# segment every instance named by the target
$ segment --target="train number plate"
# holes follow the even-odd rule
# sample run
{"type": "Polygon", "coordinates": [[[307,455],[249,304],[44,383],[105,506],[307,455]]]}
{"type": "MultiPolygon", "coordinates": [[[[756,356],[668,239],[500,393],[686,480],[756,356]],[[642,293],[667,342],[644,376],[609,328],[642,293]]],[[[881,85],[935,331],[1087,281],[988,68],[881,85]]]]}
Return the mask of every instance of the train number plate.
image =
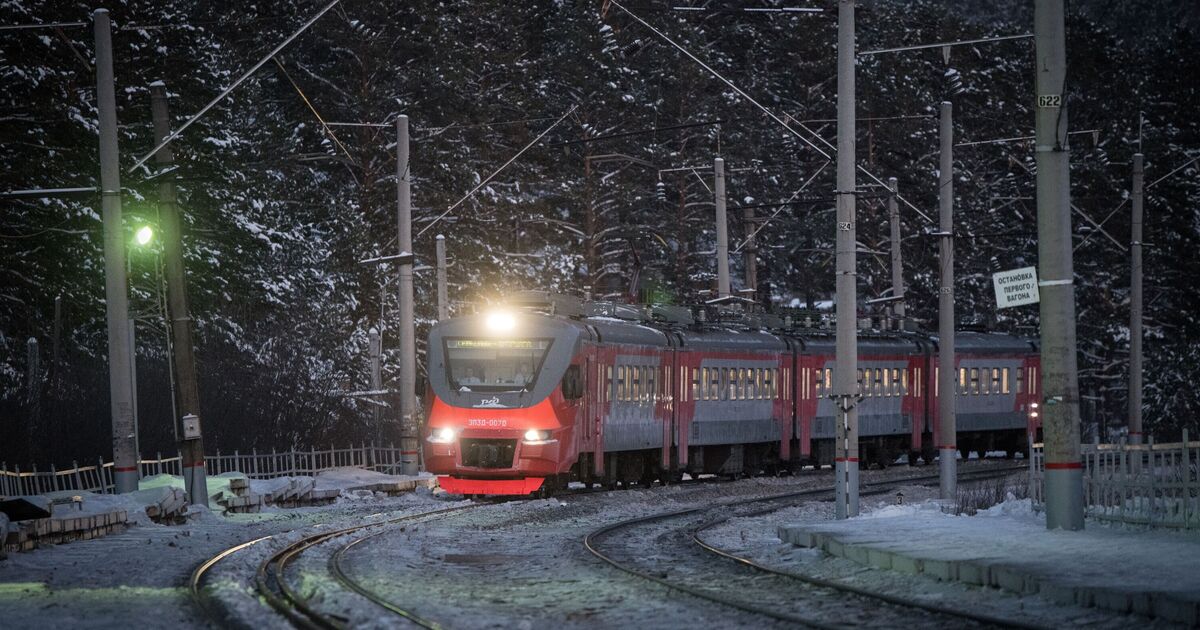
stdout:
{"type": "Polygon", "coordinates": [[[507,427],[507,419],[468,419],[468,425],[474,427],[507,427]]]}

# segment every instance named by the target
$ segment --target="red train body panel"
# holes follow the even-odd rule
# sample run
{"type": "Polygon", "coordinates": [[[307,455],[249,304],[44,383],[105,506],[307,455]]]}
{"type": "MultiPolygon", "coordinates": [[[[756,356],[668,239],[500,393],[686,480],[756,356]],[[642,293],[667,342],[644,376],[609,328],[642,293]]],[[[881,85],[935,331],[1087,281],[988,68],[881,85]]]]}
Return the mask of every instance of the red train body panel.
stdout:
{"type": "MultiPolygon", "coordinates": [[[[569,481],[607,484],[674,480],[685,473],[737,474],[832,463],[832,403],[828,394],[835,359],[832,333],[822,330],[789,330],[737,322],[697,325],[674,313],[675,321],[649,321],[642,308],[622,305],[594,305],[591,313],[548,314],[553,301],[526,303],[527,307],[438,323],[430,333],[427,427],[423,442],[426,468],[439,476],[446,491],[465,494],[521,495],[560,487],[569,481]]],[[[937,426],[936,339],[918,334],[861,331],[860,336],[860,448],[865,462],[886,465],[900,455],[932,457],[937,426]]],[[[958,334],[957,361],[962,378],[957,409],[960,449],[1020,451],[1040,426],[1036,408],[1038,357],[1033,341],[1009,335],[965,332],[958,334]]]]}

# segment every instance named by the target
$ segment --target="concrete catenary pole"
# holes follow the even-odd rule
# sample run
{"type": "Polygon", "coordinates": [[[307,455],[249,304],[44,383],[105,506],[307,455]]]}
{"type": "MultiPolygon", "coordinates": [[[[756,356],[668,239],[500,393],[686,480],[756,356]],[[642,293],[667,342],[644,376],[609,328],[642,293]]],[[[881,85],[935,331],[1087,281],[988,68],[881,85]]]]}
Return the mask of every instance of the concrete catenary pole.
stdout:
{"type": "Polygon", "coordinates": [[[437,295],[438,321],[442,321],[448,320],[448,298],[445,239],[444,235],[438,234],[436,238],[436,261],[437,295]]]}
{"type": "MultiPolygon", "coordinates": [[[[127,337],[129,346],[130,382],[131,391],[130,396],[132,408],[132,418],[135,456],[140,460],[140,436],[137,381],[136,334],[136,320],[131,316],[127,321],[128,331],[127,337]]],[[[133,278],[131,274],[127,276],[127,280],[133,278]]]]}
{"type": "Polygon", "coordinates": [[[953,203],[953,156],[952,103],[942,101],[940,111],[939,217],[939,258],[940,268],[939,309],[939,357],[938,380],[939,428],[937,438],[939,457],[940,499],[953,501],[957,495],[957,465],[956,392],[957,372],[955,346],[953,203]]]}
{"type": "Polygon", "coordinates": [[[1143,439],[1142,416],[1143,384],[1142,372],[1143,364],[1142,346],[1143,340],[1143,283],[1142,254],[1144,195],[1144,157],[1140,152],[1133,156],[1131,245],[1130,336],[1130,359],[1128,429],[1130,443],[1141,444],[1143,439]]]}
{"type": "Polygon", "coordinates": [[[755,212],[753,208],[743,208],[743,223],[746,236],[743,246],[743,259],[745,275],[745,286],[752,299],[757,299],[758,282],[757,277],[757,249],[755,239],[755,212]]]}
{"type": "Polygon", "coordinates": [[[891,249],[890,253],[891,259],[892,295],[897,299],[893,306],[893,314],[898,319],[902,319],[907,315],[904,302],[905,290],[903,272],[901,244],[901,231],[898,198],[898,179],[892,176],[888,181],[889,194],[888,199],[888,209],[891,249]]]}
{"type": "Polygon", "coordinates": [[[1043,435],[1044,440],[1046,524],[1048,529],[1078,530],[1084,528],[1079,421],[1079,395],[1077,373],[1076,317],[1074,299],[1070,204],[1067,100],[1064,93],[1066,68],[1064,0],[1036,0],[1035,5],[1035,93],[1037,101],[1035,138],[1040,302],[1041,380],[1043,435]]]}
{"type": "MultiPolygon", "coordinates": [[[[407,475],[415,475],[418,471],[418,454],[415,382],[416,378],[416,356],[414,311],[413,270],[412,261],[399,263],[399,286],[398,290],[400,353],[400,393],[401,473],[407,475]]],[[[399,115],[396,122],[397,135],[398,227],[398,245],[401,254],[412,253],[411,184],[411,173],[409,159],[409,127],[407,115],[399,115]]]]}
{"type": "Polygon", "coordinates": [[[856,203],[855,142],[855,0],[839,0],[838,38],[837,119],[837,171],[835,192],[837,221],[836,244],[836,366],[834,376],[834,394],[839,413],[836,431],[835,459],[836,515],[839,519],[855,516],[859,513],[859,479],[858,414],[856,406],[859,392],[857,373],[856,203]]]}
{"type": "Polygon", "coordinates": [[[106,8],[94,11],[94,32],[96,48],[97,102],[99,117],[99,156],[100,160],[105,270],[105,296],[107,328],[115,487],[118,493],[137,491],[139,475],[134,433],[128,331],[128,298],[125,271],[125,240],[122,217],[117,126],[110,17],[106,8]]]}
{"type": "MultiPolygon", "coordinates": [[[[382,390],[382,378],[381,363],[382,341],[380,333],[376,328],[372,327],[369,331],[370,379],[372,392],[378,392],[382,390]]],[[[382,408],[378,405],[373,405],[373,426],[374,444],[382,444],[382,408]]]]}
{"type": "MultiPolygon", "coordinates": [[[[172,358],[178,381],[175,432],[177,436],[183,437],[182,417],[190,415],[201,418],[199,387],[196,368],[185,270],[183,262],[182,225],[173,175],[159,175],[159,201],[160,229],[167,289],[167,311],[170,322],[172,358]]],[[[188,439],[181,439],[179,443],[185,487],[191,505],[208,505],[203,435],[188,439]]],[[[150,85],[155,142],[160,145],[171,131],[166,88],[164,82],[158,81],[150,85]]],[[[165,170],[173,165],[173,149],[167,144],[154,155],[156,166],[165,170]]]]}
{"type": "Polygon", "coordinates": [[[725,182],[724,160],[718,157],[714,159],[714,176],[715,182],[714,189],[717,253],[718,297],[723,298],[727,297],[731,294],[729,270],[728,237],[725,182]]]}

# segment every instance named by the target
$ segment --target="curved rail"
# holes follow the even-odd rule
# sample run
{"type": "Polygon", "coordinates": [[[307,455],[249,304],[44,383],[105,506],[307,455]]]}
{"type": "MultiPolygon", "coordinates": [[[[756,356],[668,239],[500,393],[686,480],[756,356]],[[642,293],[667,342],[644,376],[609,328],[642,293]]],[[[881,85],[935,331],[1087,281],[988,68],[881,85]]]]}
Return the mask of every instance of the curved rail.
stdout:
{"type": "MultiPolygon", "coordinates": [[[[816,620],[766,608],[679,583],[629,566],[602,552],[598,547],[598,539],[618,529],[702,512],[710,507],[696,507],[629,519],[610,524],[586,534],[583,542],[586,549],[600,560],[624,572],[690,595],[744,611],[784,621],[821,629],[840,627],[816,620]]],[[[825,587],[892,604],[1004,627],[1030,628],[1037,627],[997,618],[938,607],[868,590],[816,579],[806,580],[797,575],[787,572],[771,570],[714,548],[708,548],[697,536],[697,532],[710,528],[733,517],[727,516],[720,519],[703,523],[692,534],[693,540],[709,550],[747,566],[780,576],[804,581],[815,586],[825,587]]],[[[814,489],[753,498],[720,504],[723,509],[742,505],[834,494],[831,489],[814,489]]],[[[938,480],[938,475],[926,475],[866,484],[864,487],[877,489],[861,493],[865,495],[881,494],[888,491],[899,483],[938,480]]],[[[987,479],[1025,470],[1023,466],[965,473],[974,478],[987,479]]],[[[787,506],[778,506],[736,516],[758,515],[781,509],[787,506]]]]}
{"type": "MultiPolygon", "coordinates": [[[[406,515],[377,522],[367,523],[307,536],[288,545],[264,559],[256,570],[254,582],[256,589],[269,605],[297,627],[309,629],[339,630],[345,626],[340,620],[324,614],[310,606],[305,598],[300,595],[285,578],[285,572],[289,563],[305,551],[329,540],[367,528],[387,525],[478,508],[482,504],[473,504],[406,515]],[[279,591],[271,587],[272,582],[279,591]]],[[[204,582],[212,568],[232,554],[257,544],[294,531],[290,530],[255,539],[227,548],[198,565],[189,576],[189,587],[193,598],[209,619],[228,626],[231,620],[227,612],[204,592],[204,582]]],[[[367,594],[361,585],[345,584],[375,603],[382,605],[382,600],[367,594]]],[[[401,615],[395,606],[382,606],[401,615]]],[[[244,623],[233,620],[235,625],[247,627],[244,623]]],[[[340,571],[334,576],[340,580],[344,573],[340,571]]]]}

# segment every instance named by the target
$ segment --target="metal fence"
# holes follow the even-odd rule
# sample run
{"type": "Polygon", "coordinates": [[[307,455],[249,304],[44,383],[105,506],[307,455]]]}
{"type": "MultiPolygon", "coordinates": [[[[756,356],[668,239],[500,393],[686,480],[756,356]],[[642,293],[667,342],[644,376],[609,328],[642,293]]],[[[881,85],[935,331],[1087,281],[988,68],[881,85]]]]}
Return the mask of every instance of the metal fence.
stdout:
{"type": "MultiPolygon", "coordinates": [[[[1082,446],[1084,497],[1087,516],[1098,520],[1177,529],[1200,529],[1200,441],[1190,441],[1186,429],[1179,443],[1154,444],[1152,437],[1146,444],[1086,444],[1082,446]]],[[[1042,509],[1044,501],[1044,456],[1041,444],[1032,444],[1030,463],[1030,494],[1036,509],[1042,509]]]]}
{"type": "MultiPolygon", "coordinates": [[[[262,453],[253,450],[249,453],[240,453],[207,455],[205,459],[208,473],[214,475],[230,472],[240,472],[253,479],[268,479],[283,476],[315,475],[322,471],[343,467],[356,467],[388,474],[401,474],[401,449],[394,446],[363,445],[356,447],[262,453]]],[[[95,465],[80,465],[75,461],[70,469],[58,470],[52,465],[49,470],[40,471],[35,468],[24,472],[17,466],[10,470],[5,463],[0,463],[0,496],[15,496],[41,494],[60,491],[83,491],[103,494],[115,492],[112,463],[98,459],[95,465]]],[[[180,455],[165,458],[158,453],[154,459],[139,459],[139,466],[142,477],[164,474],[182,476],[182,459],[180,455]]]]}

